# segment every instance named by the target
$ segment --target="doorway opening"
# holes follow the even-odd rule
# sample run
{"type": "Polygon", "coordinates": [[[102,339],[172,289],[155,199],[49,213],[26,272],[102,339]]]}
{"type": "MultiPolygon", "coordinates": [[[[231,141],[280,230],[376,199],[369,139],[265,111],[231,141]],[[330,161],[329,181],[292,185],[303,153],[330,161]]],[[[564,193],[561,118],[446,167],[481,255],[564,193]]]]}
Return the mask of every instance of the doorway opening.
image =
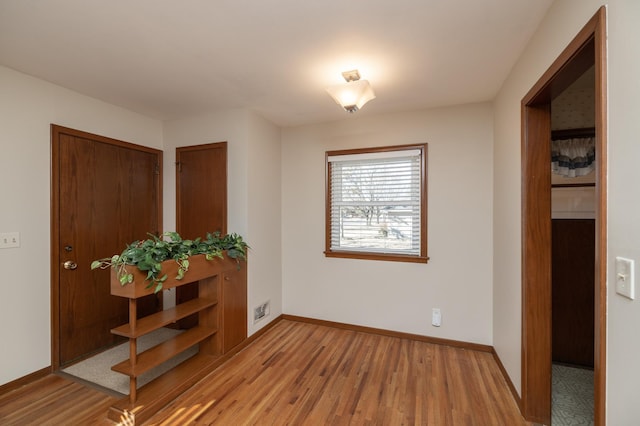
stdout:
{"type": "Polygon", "coordinates": [[[594,66],[595,78],[595,190],[594,299],[594,419],[596,426],[605,424],[606,330],[606,126],[606,10],[603,6],[585,26],[522,100],[522,387],[521,404],[523,416],[530,421],[546,424],[551,422],[552,314],[552,271],[551,170],[551,102],[590,67],[594,66]]]}

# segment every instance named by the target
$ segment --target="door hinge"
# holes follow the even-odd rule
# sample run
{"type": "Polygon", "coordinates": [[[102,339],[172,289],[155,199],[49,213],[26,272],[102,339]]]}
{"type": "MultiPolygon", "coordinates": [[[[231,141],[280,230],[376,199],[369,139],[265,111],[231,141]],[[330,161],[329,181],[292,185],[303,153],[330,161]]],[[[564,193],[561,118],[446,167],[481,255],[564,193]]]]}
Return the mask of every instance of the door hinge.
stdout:
{"type": "Polygon", "coordinates": [[[182,163],[178,161],[179,162],[175,162],[176,168],[177,166],[177,171],[181,173],[182,171],[182,163]]]}

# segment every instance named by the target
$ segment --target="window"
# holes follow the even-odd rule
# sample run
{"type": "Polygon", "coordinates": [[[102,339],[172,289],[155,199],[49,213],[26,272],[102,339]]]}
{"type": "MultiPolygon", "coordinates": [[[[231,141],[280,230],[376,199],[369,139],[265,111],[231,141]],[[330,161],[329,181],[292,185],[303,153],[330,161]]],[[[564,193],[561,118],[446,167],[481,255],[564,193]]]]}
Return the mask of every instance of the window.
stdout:
{"type": "Polygon", "coordinates": [[[427,178],[427,144],[388,147],[327,152],[326,227],[326,256],[427,263],[427,178]]]}

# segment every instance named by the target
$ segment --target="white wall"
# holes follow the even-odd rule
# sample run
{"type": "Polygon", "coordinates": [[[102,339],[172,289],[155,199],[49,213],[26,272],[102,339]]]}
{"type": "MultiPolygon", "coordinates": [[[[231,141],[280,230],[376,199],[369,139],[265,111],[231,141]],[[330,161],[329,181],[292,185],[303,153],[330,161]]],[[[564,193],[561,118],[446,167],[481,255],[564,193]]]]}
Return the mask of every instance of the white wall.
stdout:
{"type": "Polygon", "coordinates": [[[492,144],[492,111],[489,103],[371,117],[353,115],[340,122],[284,129],[282,137],[283,311],[289,314],[483,344],[492,344],[492,144]],[[331,258],[324,257],[325,199],[325,150],[419,143],[428,142],[428,254],[432,260],[425,264],[331,258]],[[430,325],[432,307],[441,308],[443,319],[440,329],[430,325]]]}
{"type": "Polygon", "coordinates": [[[280,137],[278,128],[255,114],[244,109],[216,111],[190,118],[164,122],[164,230],[174,230],[176,225],[175,176],[175,148],[180,147],[226,141],[228,153],[228,207],[227,232],[241,234],[251,247],[248,274],[248,330],[250,335],[282,313],[281,302],[280,203],[280,177],[279,173],[280,137]],[[252,314],[253,307],[267,300],[271,300],[271,316],[254,325],[252,314]]]}
{"type": "Polygon", "coordinates": [[[248,229],[247,234],[250,246],[248,302],[249,318],[248,329],[250,335],[266,325],[282,313],[282,260],[281,207],[281,136],[280,129],[258,115],[250,114],[248,126],[249,131],[248,158],[248,229]],[[253,324],[253,308],[265,302],[270,302],[270,315],[253,324]]]}
{"type": "Polygon", "coordinates": [[[0,280],[0,322],[2,330],[0,385],[51,365],[50,280],[50,125],[52,123],[156,148],[162,148],[162,126],[159,122],[8,69],[0,66],[0,207],[0,232],[20,231],[21,248],[0,249],[0,269],[2,276],[0,280]]]}
{"type": "MultiPolygon", "coordinates": [[[[637,162],[640,157],[640,122],[637,118],[640,114],[640,48],[637,41],[640,36],[640,3],[636,0],[609,0],[608,5],[608,68],[609,135],[608,230],[608,294],[607,423],[613,425],[636,425],[640,416],[640,406],[637,402],[637,385],[640,381],[640,335],[637,330],[640,319],[640,302],[625,299],[615,293],[613,264],[616,256],[624,256],[640,262],[640,199],[637,188],[637,162]]],[[[595,0],[558,0],[553,5],[502,88],[495,102],[494,209],[494,345],[516,387],[521,385],[520,364],[520,270],[520,101],[528,91],[582,27],[596,12],[601,3],[595,0]]]]}

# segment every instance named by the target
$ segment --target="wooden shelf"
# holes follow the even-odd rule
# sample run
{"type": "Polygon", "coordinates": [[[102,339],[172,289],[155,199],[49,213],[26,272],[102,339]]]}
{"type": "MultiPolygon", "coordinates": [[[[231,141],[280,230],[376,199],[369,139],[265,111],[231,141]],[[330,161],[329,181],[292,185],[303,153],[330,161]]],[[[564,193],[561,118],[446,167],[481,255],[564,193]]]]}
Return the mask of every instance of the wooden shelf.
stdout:
{"type": "Polygon", "coordinates": [[[132,365],[129,359],[112,366],[111,370],[133,377],[138,377],[142,374],[159,365],[192,346],[217,333],[217,328],[199,326],[191,329],[181,334],[137,355],[137,359],[136,363],[132,365]]]}
{"type": "Polygon", "coordinates": [[[132,329],[129,323],[123,325],[113,329],[110,331],[114,334],[130,338],[136,338],[149,333],[161,327],[174,323],[178,320],[217,304],[217,300],[198,298],[178,305],[174,307],[140,319],[137,322],[136,328],[132,329]]]}

